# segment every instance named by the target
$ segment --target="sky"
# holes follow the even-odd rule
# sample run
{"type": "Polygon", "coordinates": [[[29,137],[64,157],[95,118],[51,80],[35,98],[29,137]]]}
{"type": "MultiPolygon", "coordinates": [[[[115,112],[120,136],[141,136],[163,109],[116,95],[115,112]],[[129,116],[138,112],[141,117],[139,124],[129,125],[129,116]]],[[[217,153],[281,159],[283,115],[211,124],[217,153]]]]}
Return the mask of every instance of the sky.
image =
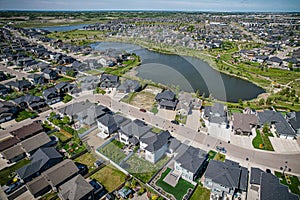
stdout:
{"type": "Polygon", "coordinates": [[[238,11],[247,12],[251,11],[256,12],[300,12],[300,0],[0,0],[0,10],[168,10],[191,11],[222,11],[231,12],[238,11]]]}

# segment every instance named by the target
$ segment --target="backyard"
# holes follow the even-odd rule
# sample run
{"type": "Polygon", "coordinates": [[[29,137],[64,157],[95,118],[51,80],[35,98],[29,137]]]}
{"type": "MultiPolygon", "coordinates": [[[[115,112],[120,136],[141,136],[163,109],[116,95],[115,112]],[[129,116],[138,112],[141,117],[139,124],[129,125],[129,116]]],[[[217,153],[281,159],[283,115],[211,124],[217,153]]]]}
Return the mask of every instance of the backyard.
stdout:
{"type": "Polygon", "coordinates": [[[179,180],[176,186],[174,187],[164,182],[163,180],[171,170],[170,168],[167,168],[162,174],[160,178],[156,183],[156,185],[160,187],[166,192],[173,195],[177,200],[179,200],[183,199],[183,196],[187,193],[188,189],[193,189],[194,187],[192,184],[181,178],[179,180]]]}
{"type": "Polygon", "coordinates": [[[283,177],[281,172],[275,171],[275,175],[279,178],[281,183],[287,186],[288,186],[292,193],[296,194],[300,196],[300,192],[299,188],[300,186],[300,182],[297,176],[290,175],[285,173],[285,177],[283,177]]]}
{"type": "Polygon", "coordinates": [[[117,164],[119,164],[126,156],[121,150],[121,148],[120,148],[112,142],[103,147],[97,150],[101,153],[110,159],[117,164]]]}
{"type": "Polygon", "coordinates": [[[198,185],[192,195],[190,199],[191,200],[209,200],[210,198],[210,190],[204,187],[199,184],[198,185]]]}
{"type": "Polygon", "coordinates": [[[73,137],[74,136],[66,132],[62,132],[58,131],[60,132],[55,132],[50,135],[52,135],[56,136],[59,140],[59,141],[63,143],[69,139],[73,137]]]}
{"type": "Polygon", "coordinates": [[[256,130],[257,135],[255,137],[252,142],[253,147],[259,149],[263,150],[274,151],[273,147],[270,140],[269,141],[269,136],[271,136],[270,134],[266,134],[262,133],[258,130],[256,130]]]}
{"type": "Polygon", "coordinates": [[[117,188],[122,184],[125,182],[126,176],[126,175],[111,165],[107,165],[91,176],[90,178],[95,179],[101,183],[105,187],[108,192],[111,192],[117,188]]]}
{"type": "Polygon", "coordinates": [[[90,153],[86,153],[78,157],[74,160],[75,162],[83,164],[87,166],[88,167],[88,171],[90,172],[94,170],[96,167],[94,166],[94,162],[95,163],[97,159],[90,153]]]}
{"type": "Polygon", "coordinates": [[[15,171],[20,168],[24,166],[29,163],[30,163],[30,160],[26,159],[24,159],[20,161],[13,165],[9,167],[7,167],[1,170],[0,173],[0,184],[1,186],[6,184],[9,181],[13,179],[15,175],[15,171]]]}
{"type": "Polygon", "coordinates": [[[133,155],[127,160],[123,167],[131,174],[133,175],[145,183],[146,183],[151,179],[153,175],[157,172],[165,165],[169,158],[166,156],[159,160],[156,164],[152,164],[152,163],[142,158],[140,158],[136,155],[133,155]]]}

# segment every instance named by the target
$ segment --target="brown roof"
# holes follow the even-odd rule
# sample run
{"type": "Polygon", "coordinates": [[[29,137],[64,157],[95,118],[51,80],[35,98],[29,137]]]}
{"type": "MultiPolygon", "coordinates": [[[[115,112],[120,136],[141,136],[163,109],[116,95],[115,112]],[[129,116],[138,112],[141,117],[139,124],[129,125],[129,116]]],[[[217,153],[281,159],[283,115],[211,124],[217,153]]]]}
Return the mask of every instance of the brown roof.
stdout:
{"type": "Polygon", "coordinates": [[[12,137],[7,139],[6,139],[0,142],[0,151],[2,151],[13,146],[19,142],[20,140],[16,137],[12,137]]]}
{"type": "Polygon", "coordinates": [[[51,141],[48,135],[44,132],[42,132],[21,142],[21,144],[24,149],[27,153],[29,153],[34,150],[37,149],[51,141]]]}
{"type": "Polygon", "coordinates": [[[258,123],[258,119],[256,115],[252,114],[234,113],[233,114],[233,126],[234,130],[238,130],[239,129],[246,132],[251,132],[251,125],[257,125],[258,123]]]}
{"type": "Polygon", "coordinates": [[[31,181],[27,183],[26,184],[27,187],[30,192],[34,195],[36,194],[42,190],[50,186],[50,185],[47,181],[45,177],[41,175],[42,176],[39,176],[31,181]]]}
{"type": "Polygon", "coordinates": [[[34,135],[43,131],[43,127],[42,127],[41,123],[37,122],[34,122],[30,124],[22,127],[18,129],[11,132],[11,134],[17,137],[21,140],[23,140],[34,135]]]}
{"type": "Polygon", "coordinates": [[[9,160],[18,156],[25,153],[20,144],[18,144],[5,150],[1,153],[4,157],[5,159],[9,160]]]}
{"type": "Polygon", "coordinates": [[[44,172],[43,173],[43,174],[46,178],[51,184],[51,185],[55,187],[62,183],[66,180],[74,176],[79,170],[73,161],[69,159],[66,159],[54,166],[44,172]]]}

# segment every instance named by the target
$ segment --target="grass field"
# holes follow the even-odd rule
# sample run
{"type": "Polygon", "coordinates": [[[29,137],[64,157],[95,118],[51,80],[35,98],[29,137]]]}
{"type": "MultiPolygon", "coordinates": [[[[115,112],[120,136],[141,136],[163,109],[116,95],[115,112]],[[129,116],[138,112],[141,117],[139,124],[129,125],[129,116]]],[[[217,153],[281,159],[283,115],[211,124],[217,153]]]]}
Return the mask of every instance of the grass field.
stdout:
{"type": "Polygon", "coordinates": [[[270,140],[269,141],[269,136],[271,135],[267,134],[264,134],[262,133],[258,130],[256,130],[257,135],[255,137],[252,142],[253,147],[259,149],[263,150],[274,151],[273,147],[270,140]]]}
{"type": "Polygon", "coordinates": [[[108,165],[101,169],[90,177],[90,178],[95,179],[101,183],[105,187],[108,192],[111,192],[125,182],[126,176],[126,175],[111,165],[108,165]]]}
{"type": "Polygon", "coordinates": [[[121,150],[119,147],[112,143],[107,144],[104,148],[99,149],[100,154],[101,153],[110,159],[114,162],[118,164],[123,160],[126,156],[121,150]]]}
{"type": "Polygon", "coordinates": [[[12,180],[15,175],[15,171],[28,164],[29,162],[30,164],[30,160],[24,159],[20,161],[13,165],[9,167],[7,167],[1,170],[0,173],[0,184],[1,186],[6,184],[8,181],[12,180]]]}
{"type": "Polygon", "coordinates": [[[89,171],[90,172],[94,170],[95,169],[94,162],[96,162],[97,159],[90,153],[86,153],[84,154],[79,157],[78,157],[74,160],[75,162],[83,164],[87,166],[89,171]]]}
{"type": "Polygon", "coordinates": [[[160,187],[166,192],[173,195],[177,200],[182,200],[184,195],[187,193],[187,190],[194,187],[192,184],[181,178],[179,180],[176,186],[174,187],[171,186],[163,181],[163,180],[171,170],[170,168],[167,168],[162,174],[160,179],[156,182],[156,185],[160,187]]]}
{"type": "Polygon", "coordinates": [[[62,132],[53,132],[55,133],[50,134],[55,136],[62,142],[64,142],[69,139],[73,137],[71,134],[66,134],[62,132]]]}
{"type": "Polygon", "coordinates": [[[282,173],[277,171],[275,171],[275,175],[279,178],[281,183],[288,186],[292,193],[296,194],[300,196],[300,191],[299,186],[300,188],[300,182],[297,176],[290,175],[285,173],[286,176],[284,177],[282,177],[282,173]],[[287,180],[287,179],[289,179],[289,184],[287,180]]]}
{"type": "Polygon", "coordinates": [[[198,185],[191,197],[190,200],[209,200],[210,198],[210,190],[200,185],[198,185]]]}
{"type": "Polygon", "coordinates": [[[218,153],[214,156],[214,160],[220,161],[224,162],[226,158],[226,156],[224,154],[218,153]]]}
{"type": "Polygon", "coordinates": [[[15,122],[19,122],[32,117],[36,116],[38,115],[34,112],[32,111],[28,111],[24,110],[20,112],[17,116],[15,120],[17,121],[15,122]]]}
{"type": "Polygon", "coordinates": [[[169,158],[166,156],[158,161],[156,164],[152,164],[151,162],[147,161],[144,159],[140,158],[135,155],[134,155],[128,159],[126,162],[126,164],[130,165],[128,167],[126,170],[130,173],[135,176],[139,179],[145,183],[147,183],[152,177],[160,168],[164,166],[169,158]]]}

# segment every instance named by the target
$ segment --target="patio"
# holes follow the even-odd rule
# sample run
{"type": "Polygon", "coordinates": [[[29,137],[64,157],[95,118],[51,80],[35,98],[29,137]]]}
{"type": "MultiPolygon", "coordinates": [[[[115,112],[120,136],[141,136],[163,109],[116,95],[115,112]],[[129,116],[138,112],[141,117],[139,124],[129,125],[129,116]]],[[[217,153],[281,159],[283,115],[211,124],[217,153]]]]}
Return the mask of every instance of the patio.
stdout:
{"type": "Polygon", "coordinates": [[[181,176],[181,173],[180,172],[176,170],[172,170],[171,172],[167,174],[167,176],[162,180],[165,182],[170,185],[174,187],[176,186],[181,176]]]}

